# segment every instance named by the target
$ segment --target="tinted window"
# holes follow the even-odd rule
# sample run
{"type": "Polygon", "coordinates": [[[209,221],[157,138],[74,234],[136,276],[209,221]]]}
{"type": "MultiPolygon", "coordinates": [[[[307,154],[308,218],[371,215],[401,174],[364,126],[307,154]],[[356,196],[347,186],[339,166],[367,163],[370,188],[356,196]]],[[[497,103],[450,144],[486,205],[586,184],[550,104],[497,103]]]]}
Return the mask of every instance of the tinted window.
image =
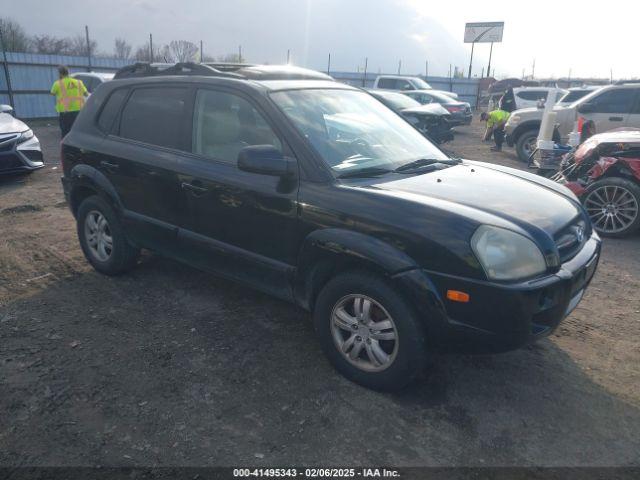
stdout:
{"type": "Polygon", "coordinates": [[[117,89],[108,98],[98,118],[98,125],[101,130],[106,133],[112,132],[111,131],[114,121],[119,111],[123,101],[128,91],[127,89],[117,89]]]}
{"type": "Polygon", "coordinates": [[[545,99],[546,101],[547,96],[547,92],[545,91],[522,91],[517,93],[517,97],[526,100],[536,101],[540,99],[545,99]]]}
{"type": "Polygon", "coordinates": [[[591,100],[589,103],[594,106],[594,113],[629,113],[631,110],[637,90],[635,89],[618,89],[606,91],[591,100]]]}
{"type": "Polygon", "coordinates": [[[391,78],[383,78],[379,80],[378,84],[378,88],[381,88],[394,89],[396,84],[396,80],[391,78]]]}
{"type": "Polygon", "coordinates": [[[395,89],[404,90],[413,90],[414,88],[410,82],[405,80],[397,80],[396,82],[395,89]]]}
{"type": "Polygon", "coordinates": [[[567,103],[571,103],[585,96],[590,93],[592,92],[588,90],[574,90],[576,91],[571,91],[568,93],[563,97],[562,97],[561,101],[567,103]]]}
{"type": "Polygon", "coordinates": [[[260,113],[244,98],[228,93],[209,90],[198,90],[194,111],[192,141],[192,152],[226,162],[235,164],[239,153],[242,148],[252,145],[272,145],[282,151],[282,144],[260,113]]]}
{"type": "Polygon", "coordinates": [[[160,146],[179,149],[184,149],[181,132],[183,131],[186,103],[187,89],[171,87],[161,88],[142,88],[134,90],[123,110],[120,125],[120,136],[126,138],[160,146]]]}

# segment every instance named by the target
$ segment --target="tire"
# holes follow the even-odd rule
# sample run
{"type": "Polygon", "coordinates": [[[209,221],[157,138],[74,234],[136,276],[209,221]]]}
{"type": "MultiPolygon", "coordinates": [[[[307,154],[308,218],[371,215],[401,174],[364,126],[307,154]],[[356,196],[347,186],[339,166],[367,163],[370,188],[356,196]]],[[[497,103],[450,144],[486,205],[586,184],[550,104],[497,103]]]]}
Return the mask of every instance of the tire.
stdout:
{"type": "Polygon", "coordinates": [[[399,294],[381,278],[366,272],[352,272],[338,275],[327,283],[318,296],[314,311],[314,325],[322,348],[333,366],[344,376],[354,382],[369,388],[386,391],[397,390],[407,385],[424,369],[427,357],[426,334],[415,312],[399,294]],[[364,315],[354,328],[353,321],[357,319],[356,303],[360,304],[360,311],[366,311],[365,300],[370,304],[369,315],[364,315]],[[341,352],[340,343],[346,353],[341,352]],[[341,317],[334,316],[337,311],[341,317]],[[349,360],[350,355],[356,357],[349,360]]]}
{"type": "Polygon", "coordinates": [[[640,186],[632,181],[618,177],[609,177],[595,182],[588,187],[582,196],[582,202],[590,217],[597,232],[603,236],[617,238],[627,236],[637,231],[640,227],[640,186]]]}
{"type": "Polygon", "coordinates": [[[86,258],[97,271],[107,275],[119,275],[135,267],[140,251],[128,242],[118,217],[109,203],[99,196],[95,195],[87,198],[79,205],[77,216],[77,232],[81,247],[86,258]],[[106,239],[111,238],[110,246],[106,239]]]}
{"type": "Polygon", "coordinates": [[[537,138],[538,134],[538,129],[529,129],[522,133],[518,138],[515,145],[517,155],[519,160],[523,162],[528,162],[530,156],[533,150],[527,150],[528,145],[531,141],[535,142],[537,138]]]}

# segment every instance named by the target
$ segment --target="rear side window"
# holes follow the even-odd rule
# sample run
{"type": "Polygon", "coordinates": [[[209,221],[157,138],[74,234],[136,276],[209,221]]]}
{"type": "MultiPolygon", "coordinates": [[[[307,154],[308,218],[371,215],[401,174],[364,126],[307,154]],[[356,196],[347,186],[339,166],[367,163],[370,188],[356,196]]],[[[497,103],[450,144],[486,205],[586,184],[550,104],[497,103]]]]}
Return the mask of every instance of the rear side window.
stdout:
{"type": "Polygon", "coordinates": [[[536,101],[540,99],[545,99],[546,101],[547,95],[547,91],[522,91],[517,93],[517,97],[518,97],[525,100],[536,101]]]}
{"type": "Polygon", "coordinates": [[[133,91],[122,112],[120,124],[120,136],[129,139],[163,147],[185,150],[183,135],[188,92],[187,88],[171,87],[161,87],[159,88],[140,88],[133,91]]]}
{"type": "Polygon", "coordinates": [[[396,84],[396,80],[391,78],[381,78],[378,82],[378,88],[387,89],[394,89],[396,84]]]}
{"type": "Polygon", "coordinates": [[[126,97],[128,90],[126,89],[117,89],[109,96],[100,113],[98,120],[98,128],[105,133],[110,133],[112,129],[115,119],[119,111],[123,101],[126,97]]]}

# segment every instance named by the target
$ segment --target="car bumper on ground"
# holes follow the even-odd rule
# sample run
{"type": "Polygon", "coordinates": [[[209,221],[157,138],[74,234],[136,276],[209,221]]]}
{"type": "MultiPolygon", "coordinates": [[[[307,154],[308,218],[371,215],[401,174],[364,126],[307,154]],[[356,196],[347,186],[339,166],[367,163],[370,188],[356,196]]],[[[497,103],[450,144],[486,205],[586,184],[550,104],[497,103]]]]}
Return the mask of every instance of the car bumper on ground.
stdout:
{"type": "Polygon", "coordinates": [[[472,122],[473,116],[471,112],[467,113],[452,113],[449,122],[450,126],[455,126],[470,125],[472,122]]]}
{"type": "Polygon", "coordinates": [[[396,278],[425,318],[428,332],[434,340],[434,347],[448,351],[486,353],[513,350],[552,333],[560,323],[579,303],[596,269],[600,255],[601,241],[595,232],[579,252],[570,260],[563,264],[557,273],[541,278],[516,284],[504,284],[461,278],[418,270],[401,273],[396,278]],[[469,300],[466,304],[445,299],[447,290],[463,291],[469,295],[469,300]]]}
{"type": "Polygon", "coordinates": [[[18,143],[18,135],[15,139],[11,138],[8,141],[0,142],[0,174],[11,174],[29,172],[44,167],[43,157],[39,141],[36,136],[24,142],[18,143]]]}

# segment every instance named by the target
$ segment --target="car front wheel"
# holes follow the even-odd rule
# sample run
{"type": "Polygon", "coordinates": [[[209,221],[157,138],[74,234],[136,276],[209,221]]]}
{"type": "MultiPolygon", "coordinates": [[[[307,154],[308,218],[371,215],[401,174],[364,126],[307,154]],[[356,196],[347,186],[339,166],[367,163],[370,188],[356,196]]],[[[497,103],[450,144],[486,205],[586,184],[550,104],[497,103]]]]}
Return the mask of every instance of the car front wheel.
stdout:
{"type": "Polygon", "coordinates": [[[79,239],[84,255],[94,268],[100,272],[109,275],[115,275],[123,273],[129,270],[135,265],[139,255],[139,250],[130,244],[125,235],[119,220],[113,208],[101,197],[95,195],[85,199],[78,208],[77,217],[77,230],[79,239]]]}
{"type": "Polygon", "coordinates": [[[593,223],[595,229],[603,236],[616,237],[626,236],[640,229],[640,186],[629,180],[617,177],[610,177],[595,182],[588,187],[583,197],[583,203],[593,223]]]}
{"type": "Polygon", "coordinates": [[[532,129],[526,131],[519,136],[516,142],[516,149],[517,155],[520,161],[524,162],[528,162],[529,159],[536,147],[538,134],[538,129],[532,129]]]}
{"type": "Polygon", "coordinates": [[[366,387],[381,390],[396,390],[410,383],[424,367],[426,356],[426,336],[423,328],[413,310],[399,294],[383,280],[375,276],[355,272],[340,275],[331,280],[319,294],[314,312],[314,323],[322,348],[335,368],[347,378],[366,387]]]}

